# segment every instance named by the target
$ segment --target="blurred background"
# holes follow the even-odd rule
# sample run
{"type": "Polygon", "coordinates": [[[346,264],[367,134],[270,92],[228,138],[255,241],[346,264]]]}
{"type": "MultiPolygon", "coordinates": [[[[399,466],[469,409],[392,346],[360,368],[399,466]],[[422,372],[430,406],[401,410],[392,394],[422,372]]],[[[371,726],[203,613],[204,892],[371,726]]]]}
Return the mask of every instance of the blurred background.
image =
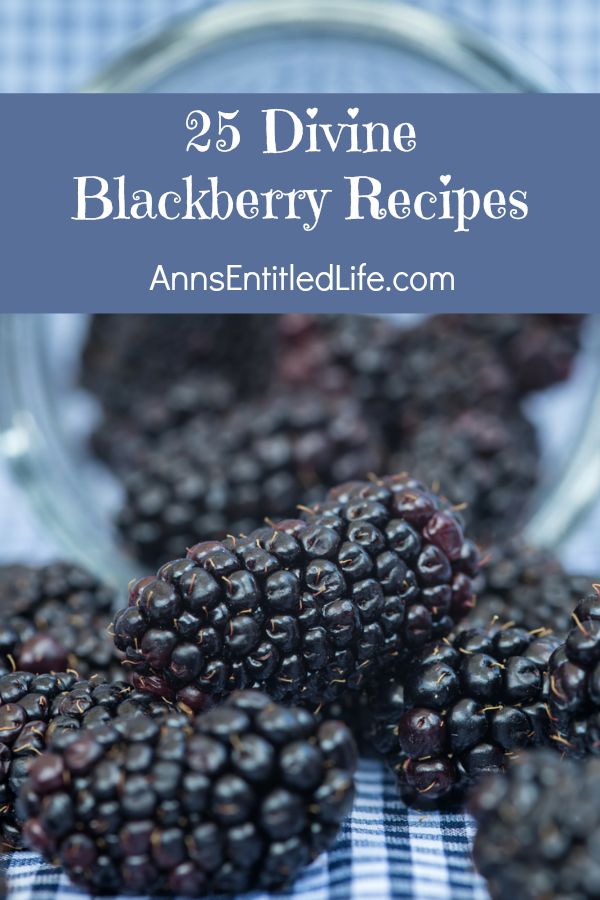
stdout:
{"type": "MultiPolygon", "coordinates": [[[[311,53],[313,34],[299,43],[288,33],[289,46],[253,67],[250,79],[248,61],[256,55],[237,59],[238,72],[232,72],[232,56],[205,53],[192,78],[185,65],[175,80],[160,82],[158,89],[251,89],[263,84],[268,88],[360,90],[472,90],[494,81],[496,71],[503,72],[492,89],[529,89],[524,72],[535,72],[532,83],[542,89],[556,87],[569,91],[592,92],[600,90],[600,2],[596,0],[531,0],[525,4],[515,0],[425,0],[407,6],[409,11],[443,17],[436,32],[436,18],[428,19],[426,41],[432,54],[438,54],[437,69],[416,52],[398,56],[398,48],[385,47],[385,25],[373,38],[378,47],[367,41],[353,57],[337,49],[333,40],[321,47],[320,55],[311,53]],[[507,53],[515,67],[499,65],[504,58],[490,50],[486,72],[474,72],[480,62],[478,38],[507,53]],[[442,68],[438,60],[451,49],[453,64],[442,68]],[[442,22],[454,23],[458,30],[446,29],[442,22]]],[[[56,92],[80,90],[117,61],[125,60],[111,89],[119,89],[123,76],[135,74],[140,59],[131,50],[154,40],[153,51],[162,54],[171,25],[182,22],[178,35],[190,36],[187,16],[202,12],[212,14],[236,8],[233,0],[85,0],[0,0],[0,92],[56,92]]],[[[547,450],[559,442],[564,463],[590,410],[597,353],[591,350],[574,364],[573,377],[551,390],[527,400],[527,415],[542,431],[541,446],[547,450]]],[[[25,557],[32,546],[43,547],[46,558],[62,548],[53,531],[42,525],[0,459],[0,525],[4,538],[2,558],[25,557]]],[[[595,569],[596,549],[591,538],[600,519],[598,503],[561,544],[561,555],[575,572],[595,569]]],[[[14,461],[28,456],[18,441],[31,429],[7,429],[2,440],[2,455],[14,461]]],[[[14,333],[8,339],[16,358],[39,353],[30,334],[14,333]]],[[[31,425],[30,397],[35,396],[35,387],[25,385],[26,401],[17,403],[17,418],[31,425]]],[[[369,0],[348,0],[349,8],[369,11],[369,0]]],[[[249,12],[257,6],[256,0],[234,0],[249,12]]],[[[424,434],[419,450],[430,452],[431,435],[424,434]]],[[[78,346],[68,338],[54,338],[57,347],[78,346]]],[[[389,9],[407,9],[403,4],[389,0],[389,9]]],[[[551,478],[552,465],[544,467],[545,479],[551,478]]],[[[144,89],[148,80],[143,78],[135,88],[144,89]]],[[[588,484],[581,488],[588,495],[594,489],[588,484]]],[[[273,0],[273,10],[286,5],[273,0]]],[[[301,9],[302,0],[289,0],[301,9]]],[[[277,45],[280,35],[275,34],[273,46],[277,45]]],[[[77,420],[79,411],[68,412],[77,420]]],[[[13,371],[7,366],[7,381],[13,371]]]]}
{"type": "MultiPolygon", "coordinates": [[[[211,6],[227,5],[228,0],[37,0],[3,0],[0,4],[0,90],[7,92],[56,92],[77,90],[101,68],[129,49],[142,36],[158,35],[177,16],[211,6]]],[[[459,0],[420,0],[415,6],[468,25],[492,38],[521,57],[541,61],[568,91],[593,92],[600,90],[600,3],[596,0],[459,0]]]]}
{"type": "Polygon", "coordinates": [[[265,520],[292,517],[299,505],[313,505],[333,485],[378,474],[409,471],[440,492],[458,509],[467,529],[485,553],[501,548],[512,556],[511,539],[526,527],[529,541],[551,547],[572,574],[597,576],[599,557],[595,537],[600,516],[600,316],[466,315],[373,317],[346,315],[155,315],[0,316],[0,559],[41,563],[60,556],[80,562],[120,587],[135,575],[153,570],[199,540],[250,532],[265,520]]]}

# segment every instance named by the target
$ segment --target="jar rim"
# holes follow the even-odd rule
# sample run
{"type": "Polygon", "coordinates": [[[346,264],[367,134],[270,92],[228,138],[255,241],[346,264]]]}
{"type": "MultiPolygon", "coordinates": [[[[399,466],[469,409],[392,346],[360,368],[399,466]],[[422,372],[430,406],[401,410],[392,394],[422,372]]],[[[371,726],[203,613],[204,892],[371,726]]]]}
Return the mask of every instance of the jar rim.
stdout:
{"type": "Polygon", "coordinates": [[[500,48],[491,38],[465,25],[397,0],[232,0],[180,17],[154,36],[141,41],[98,74],[83,90],[94,93],[139,92],[196,56],[215,51],[238,39],[278,29],[287,30],[303,29],[313,33],[352,35],[416,53],[429,62],[443,66],[483,92],[549,92],[558,88],[546,68],[531,58],[526,62],[500,48]]]}

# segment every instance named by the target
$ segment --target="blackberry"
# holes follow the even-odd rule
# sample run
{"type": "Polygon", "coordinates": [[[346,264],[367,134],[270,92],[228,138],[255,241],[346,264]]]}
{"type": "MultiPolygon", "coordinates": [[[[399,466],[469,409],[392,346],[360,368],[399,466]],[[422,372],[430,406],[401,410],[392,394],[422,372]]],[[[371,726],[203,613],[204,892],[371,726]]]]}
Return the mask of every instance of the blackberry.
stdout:
{"type": "Polygon", "coordinates": [[[368,426],[355,404],[349,399],[322,399],[313,394],[279,393],[235,409],[218,424],[201,416],[151,442],[134,460],[130,470],[122,476],[127,498],[117,521],[125,542],[142,561],[155,566],[196,542],[198,536],[221,539],[228,533],[248,532],[262,524],[266,515],[280,517],[294,512],[298,504],[306,504],[323,495],[326,485],[366,475],[380,466],[381,455],[375,429],[368,426]]]}
{"type": "Polygon", "coordinates": [[[392,319],[346,315],[342,316],[284,316],[279,329],[282,335],[278,372],[285,382],[297,385],[324,387],[329,390],[350,390],[364,402],[376,421],[384,423],[388,440],[392,446],[401,447],[405,439],[432,417],[452,418],[465,411],[479,409],[497,413],[514,411],[521,397],[531,391],[547,387],[567,377],[579,346],[582,316],[524,315],[453,315],[429,317],[413,328],[400,330],[392,319]]]}
{"type": "Polygon", "coordinates": [[[46,748],[47,742],[52,741],[57,747],[79,729],[101,723],[118,715],[160,714],[168,712],[168,705],[150,694],[144,694],[123,683],[104,684],[99,678],[80,682],[74,672],[37,675],[26,672],[16,672],[0,677],[0,835],[10,847],[20,847],[20,828],[15,811],[15,801],[32,761],[46,748]]]}
{"type": "Polygon", "coordinates": [[[397,750],[398,744],[398,724],[405,710],[405,699],[404,678],[397,678],[397,673],[386,672],[374,680],[364,693],[365,699],[362,711],[361,732],[364,736],[367,743],[378,753],[383,756],[387,756],[397,750]]]}
{"type": "Polygon", "coordinates": [[[287,353],[281,368],[283,376],[296,383],[338,390],[348,390],[359,399],[372,421],[383,427],[385,439],[390,447],[399,449],[423,422],[433,417],[454,417],[466,410],[476,408],[499,412],[515,406],[515,391],[510,371],[489,342],[466,330],[453,329],[449,338],[448,328],[439,317],[430,317],[412,329],[400,329],[393,319],[362,316],[319,317],[312,327],[305,324],[305,335],[294,352],[287,353]]]}
{"type": "Polygon", "coordinates": [[[116,647],[123,652],[135,682],[170,697],[186,688],[186,703],[193,708],[194,691],[200,701],[207,692],[217,699],[240,687],[263,686],[274,698],[316,706],[334,701],[348,690],[359,690],[374,672],[406,647],[416,647],[446,634],[473,603],[471,577],[477,573],[477,551],[464,539],[459,522],[435,495],[409,477],[392,477],[370,482],[352,482],[331,491],[326,502],[306,511],[306,520],[285,520],[264,526],[244,537],[200,543],[188,549],[187,557],[165,564],[155,577],[146,577],[131,585],[128,607],[117,614],[114,626],[116,647]]]}
{"type": "Polygon", "coordinates": [[[479,539],[487,541],[514,533],[519,523],[524,521],[533,490],[538,482],[539,456],[536,434],[533,427],[517,409],[501,415],[475,409],[464,412],[455,418],[442,417],[426,419],[402,445],[402,452],[392,457],[390,465],[394,471],[409,467],[422,481],[437,485],[451,502],[464,504],[462,515],[466,524],[479,539]]]}
{"type": "Polygon", "coordinates": [[[531,630],[541,627],[549,627],[556,633],[565,634],[573,624],[571,614],[578,600],[584,592],[583,585],[592,581],[566,573],[557,557],[549,550],[528,545],[522,535],[501,543],[495,543],[483,559],[481,571],[476,583],[477,605],[467,618],[468,625],[484,624],[495,617],[502,622],[512,622],[516,625],[531,630]]]}
{"type": "Polygon", "coordinates": [[[516,628],[459,631],[452,639],[432,643],[410,658],[401,669],[391,704],[389,684],[381,706],[372,709],[373,733],[397,776],[401,794],[407,802],[422,804],[458,800],[468,785],[486,771],[501,771],[512,751],[545,742],[551,726],[547,708],[547,683],[545,671],[550,656],[560,639],[532,634],[516,628]]]}
{"type": "Polygon", "coordinates": [[[546,749],[522,754],[510,764],[504,777],[493,776],[480,782],[471,796],[470,805],[478,824],[474,847],[474,856],[478,869],[488,881],[488,887],[493,900],[564,898],[570,900],[586,900],[600,897],[600,759],[591,759],[583,763],[564,759],[546,749]]]}
{"type": "Polygon", "coordinates": [[[581,329],[585,316],[568,314],[537,314],[533,315],[513,314],[482,314],[465,316],[452,315],[439,317],[450,329],[465,330],[484,339],[498,350],[511,372],[519,394],[546,388],[567,378],[580,345],[581,329]]]}
{"type": "Polygon", "coordinates": [[[28,819],[23,832],[29,846],[63,867],[71,879],[95,894],[147,893],[197,896],[209,893],[238,893],[254,889],[275,890],[290,884],[297,872],[330,845],[352,804],[355,749],[350,732],[339,722],[318,723],[313,715],[300,708],[283,708],[258,691],[234,693],[224,705],[184,725],[177,719],[167,728],[154,721],[122,718],[102,728],[87,730],[61,754],[49,752],[32,765],[22,796],[28,819]]]}
{"type": "Polygon", "coordinates": [[[0,675],[19,669],[39,674],[73,668],[84,678],[92,673],[121,678],[122,673],[108,630],[112,617],[114,592],[85,570],[69,563],[57,562],[39,568],[22,565],[0,566],[0,608],[4,616],[0,627],[0,675]]]}
{"type": "Polygon", "coordinates": [[[222,376],[205,373],[192,373],[168,383],[165,387],[142,394],[131,403],[124,412],[107,412],[93,432],[91,440],[94,452],[118,473],[130,471],[143,463],[149,448],[164,434],[180,428],[193,419],[202,418],[213,434],[219,423],[235,402],[236,393],[230,382],[222,376]]]}
{"type": "Polygon", "coordinates": [[[600,586],[596,586],[596,591],[580,602],[573,615],[574,625],[569,632],[565,641],[552,655],[549,669],[551,706],[556,726],[555,739],[560,749],[572,755],[594,754],[600,756],[600,586]]]}
{"type": "Polygon", "coordinates": [[[93,316],[84,352],[81,376],[82,383],[96,394],[107,411],[128,412],[139,399],[163,390],[164,386],[193,373],[208,373],[226,377],[242,395],[263,391],[270,382],[273,368],[272,361],[276,347],[277,316],[240,314],[142,315],[102,314],[93,316]]]}
{"type": "Polygon", "coordinates": [[[278,349],[276,357],[276,376],[278,381],[295,389],[315,389],[330,394],[352,394],[352,377],[351,368],[337,351],[339,329],[356,328],[359,322],[364,327],[363,336],[366,343],[370,341],[378,320],[374,318],[339,315],[286,314],[280,317],[278,349]]]}

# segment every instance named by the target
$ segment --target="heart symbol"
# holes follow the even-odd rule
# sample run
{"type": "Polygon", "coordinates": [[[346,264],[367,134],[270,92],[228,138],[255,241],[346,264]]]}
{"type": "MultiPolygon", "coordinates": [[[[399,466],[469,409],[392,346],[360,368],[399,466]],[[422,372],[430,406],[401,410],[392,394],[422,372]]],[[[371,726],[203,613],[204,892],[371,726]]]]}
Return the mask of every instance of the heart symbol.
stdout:
{"type": "Polygon", "coordinates": [[[306,111],[307,115],[312,119],[315,117],[318,111],[318,107],[314,107],[310,108],[307,108],[306,111]]]}
{"type": "Polygon", "coordinates": [[[353,119],[356,118],[357,115],[359,111],[359,107],[354,107],[352,108],[348,108],[347,111],[348,115],[353,119]]]}
{"type": "Polygon", "coordinates": [[[440,176],[440,180],[443,185],[447,186],[451,179],[451,174],[447,174],[445,175],[440,176]]]}

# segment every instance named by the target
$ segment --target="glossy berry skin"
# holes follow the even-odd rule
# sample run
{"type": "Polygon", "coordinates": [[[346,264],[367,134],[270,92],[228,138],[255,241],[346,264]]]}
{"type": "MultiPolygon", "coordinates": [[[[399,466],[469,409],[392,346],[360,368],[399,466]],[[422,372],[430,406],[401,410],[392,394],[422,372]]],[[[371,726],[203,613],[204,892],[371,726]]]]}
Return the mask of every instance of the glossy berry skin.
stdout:
{"type": "Polygon", "coordinates": [[[0,675],[7,674],[16,669],[41,674],[75,669],[83,678],[93,674],[122,679],[119,660],[108,631],[111,620],[115,595],[113,591],[81,567],[69,563],[57,562],[42,567],[15,565],[0,567],[0,607],[2,614],[0,625],[0,675]]]}
{"type": "Polygon", "coordinates": [[[351,482],[331,491],[326,502],[305,512],[304,520],[286,520],[264,526],[248,536],[198,544],[190,548],[186,557],[164,565],[157,574],[132,584],[128,608],[117,614],[114,625],[115,641],[138,685],[171,697],[185,690],[190,707],[208,693],[217,699],[244,687],[263,686],[274,698],[316,707],[332,701],[350,690],[360,690],[376,671],[407,648],[415,648],[446,634],[472,603],[471,576],[476,573],[477,559],[466,548],[460,524],[435,495],[411,479],[391,478],[373,482],[351,482]]]}
{"type": "Polygon", "coordinates": [[[403,685],[401,699],[396,706],[396,721],[391,720],[389,699],[383,701],[384,730],[377,723],[382,716],[375,703],[371,715],[374,722],[375,744],[382,750],[396,774],[403,799],[416,805],[459,800],[466,787],[487,771],[502,771],[508,755],[521,748],[548,742],[553,726],[546,705],[548,690],[546,671],[549,658],[558,644],[558,639],[533,635],[516,628],[485,630],[467,630],[456,633],[452,639],[431,644],[407,659],[397,675],[397,683],[403,685]]]}
{"type": "Polygon", "coordinates": [[[545,900],[549,898],[573,898],[586,900],[600,897],[600,866],[598,852],[600,837],[600,760],[592,758],[582,762],[567,759],[548,750],[538,750],[519,754],[508,766],[506,773],[485,778],[474,788],[468,803],[478,825],[474,846],[474,858],[479,871],[487,880],[492,900],[511,900],[516,897],[526,900],[545,900]]]}
{"type": "Polygon", "coordinates": [[[573,615],[573,626],[568,633],[565,643],[555,651],[550,661],[550,702],[556,725],[556,739],[561,749],[568,754],[577,756],[589,754],[600,755],[600,597],[598,592],[593,592],[579,603],[573,615]]]}
{"type": "Polygon", "coordinates": [[[351,734],[341,722],[320,722],[304,709],[280,706],[259,691],[235,692],[225,704],[188,722],[176,717],[167,722],[123,715],[107,725],[81,732],[59,755],[51,749],[32,765],[22,796],[28,819],[24,833],[29,846],[63,867],[72,880],[95,894],[171,894],[191,896],[281,889],[332,842],[352,803],[356,752],[351,734]],[[53,815],[57,808],[65,810],[62,819],[53,815]]]}
{"type": "Polygon", "coordinates": [[[31,764],[51,741],[58,751],[81,729],[97,725],[121,715],[166,715],[170,710],[169,706],[151,694],[144,694],[124,683],[106,683],[98,678],[81,682],[73,672],[36,675],[26,672],[15,672],[0,678],[0,835],[9,847],[19,847],[21,839],[21,827],[15,808],[16,800],[31,764]]]}

